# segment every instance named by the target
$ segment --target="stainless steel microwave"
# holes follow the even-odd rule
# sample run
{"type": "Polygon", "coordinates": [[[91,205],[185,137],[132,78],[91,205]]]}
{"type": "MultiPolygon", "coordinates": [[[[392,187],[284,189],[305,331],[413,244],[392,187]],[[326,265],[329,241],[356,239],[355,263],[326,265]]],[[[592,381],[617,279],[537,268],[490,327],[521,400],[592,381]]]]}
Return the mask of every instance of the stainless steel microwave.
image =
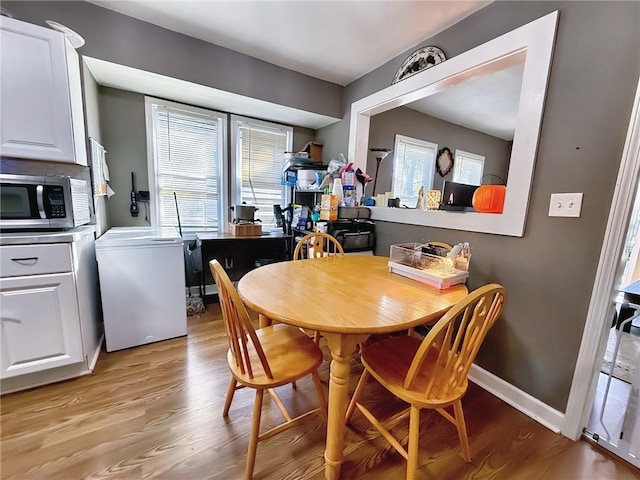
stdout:
{"type": "Polygon", "coordinates": [[[35,176],[0,174],[0,226],[3,230],[38,229],[66,229],[90,223],[89,193],[86,181],[62,176],[35,176]]]}

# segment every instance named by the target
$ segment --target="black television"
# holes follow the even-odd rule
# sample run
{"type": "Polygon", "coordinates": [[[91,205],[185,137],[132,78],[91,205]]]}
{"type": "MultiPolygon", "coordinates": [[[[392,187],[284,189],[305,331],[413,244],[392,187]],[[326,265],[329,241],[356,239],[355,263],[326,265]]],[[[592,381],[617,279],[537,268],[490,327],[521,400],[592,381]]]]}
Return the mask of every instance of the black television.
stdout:
{"type": "Polygon", "coordinates": [[[442,197],[440,209],[445,210],[473,211],[473,196],[478,186],[444,180],[442,191],[442,197]]]}

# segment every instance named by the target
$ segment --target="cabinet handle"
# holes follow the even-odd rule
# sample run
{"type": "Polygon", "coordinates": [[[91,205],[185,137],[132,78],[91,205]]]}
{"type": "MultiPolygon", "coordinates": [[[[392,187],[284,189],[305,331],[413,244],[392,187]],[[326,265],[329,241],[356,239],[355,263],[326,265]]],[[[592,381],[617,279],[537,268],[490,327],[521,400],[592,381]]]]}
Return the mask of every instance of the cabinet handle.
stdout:
{"type": "Polygon", "coordinates": [[[26,257],[24,258],[12,258],[11,260],[22,265],[29,265],[27,266],[35,265],[39,259],[39,257],[26,257]]]}
{"type": "Polygon", "coordinates": [[[41,219],[45,219],[47,218],[44,205],[44,186],[42,185],[37,185],[36,190],[36,194],[37,202],[39,213],[41,219]]]}

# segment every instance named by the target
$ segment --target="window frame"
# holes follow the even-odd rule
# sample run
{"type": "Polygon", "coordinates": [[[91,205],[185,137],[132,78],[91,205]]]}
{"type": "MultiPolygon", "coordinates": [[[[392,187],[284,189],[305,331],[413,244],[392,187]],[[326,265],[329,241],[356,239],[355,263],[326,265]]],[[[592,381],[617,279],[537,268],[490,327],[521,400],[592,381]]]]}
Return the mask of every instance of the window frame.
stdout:
{"type": "Polygon", "coordinates": [[[454,159],[454,166],[452,172],[452,181],[460,183],[470,184],[467,182],[461,182],[458,180],[456,180],[456,174],[459,170],[461,161],[459,161],[459,156],[468,159],[472,161],[477,161],[482,163],[482,170],[479,181],[478,186],[482,185],[482,179],[484,175],[484,171],[486,160],[486,156],[458,149],[456,149],[454,159]]]}
{"type": "MultiPolygon", "coordinates": [[[[231,114],[230,119],[230,154],[229,159],[230,177],[230,201],[232,205],[241,203],[242,185],[242,172],[241,157],[239,153],[240,146],[239,135],[239,126],[243,123],[247,123],[273,129],[286,130],[287,136],[285,151],[293,151],[293,145],[294,127],[273,122],[255,119],[254,118],[231,114]]],[[[287,205],[292,201],[291,189],[283,184],[284,194],[284,204],[287,205]]],[[[228,210],[230,215],[230,207],[228,210]]],[[[267,223],[265,225],[271,225],[267,223]]]]}
{"type": "Polygon", "coordinates": [[[430,141],[415,138],[400,134],[395,134],[393,161],[393,172],[391,180],[391,189],[395,197],[396,195],[394,188],[397,170],[396,165],[400,142],[407,144],[413,144],[413,145],[432,150],[433,154],[431,165],[426,167],[423,171],[423,176],[430,171],[430,180],[429,185],[421,185],[424,187],[424,191],[432,189],[435,178],[435,168],[438,151],[438,144],[430,141]]]}
{"type": "MultiPolygon", "coordinates": [[[[148,96],[145,96],[145,114],[147,141],[148,186],[150,194],[149,207],[149,219],[151,226],[160,227],[159,197],[157,164],[153,112],[153,105],[158,105],[216,118],[220,123],[219,133],[217,141],[220,154],[217,174],[219,179],[218,190],[218,229],[205,225],[196,228],[199,230],[226,231],[226,224],[228,220],[229,202],[228,179],[228,156],[227,152],[228,122],[228,115],[225,113],[148,96]]],[[[195,227],[186,227],[182,229],[191,229],[195,227]]]]}

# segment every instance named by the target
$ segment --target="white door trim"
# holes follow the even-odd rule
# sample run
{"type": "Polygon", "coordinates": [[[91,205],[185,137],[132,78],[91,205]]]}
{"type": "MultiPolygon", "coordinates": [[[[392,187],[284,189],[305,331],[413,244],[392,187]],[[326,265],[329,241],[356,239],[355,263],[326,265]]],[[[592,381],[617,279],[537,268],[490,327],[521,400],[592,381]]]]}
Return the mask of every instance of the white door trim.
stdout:
{"type": "Polygon", "coordinates": [[[613,288],[625,239],[627,224],[634,200],[634,195],[640,168],[640,78],[639,80],[625,144],[602,247],[588,312],[566,410],[562,434],[576,441],[581,435],[591,409],[597,385],[596,381],[604,349],[604,336],[609,328],[609,322],[604,320],[612,314],[613,288]]]}

